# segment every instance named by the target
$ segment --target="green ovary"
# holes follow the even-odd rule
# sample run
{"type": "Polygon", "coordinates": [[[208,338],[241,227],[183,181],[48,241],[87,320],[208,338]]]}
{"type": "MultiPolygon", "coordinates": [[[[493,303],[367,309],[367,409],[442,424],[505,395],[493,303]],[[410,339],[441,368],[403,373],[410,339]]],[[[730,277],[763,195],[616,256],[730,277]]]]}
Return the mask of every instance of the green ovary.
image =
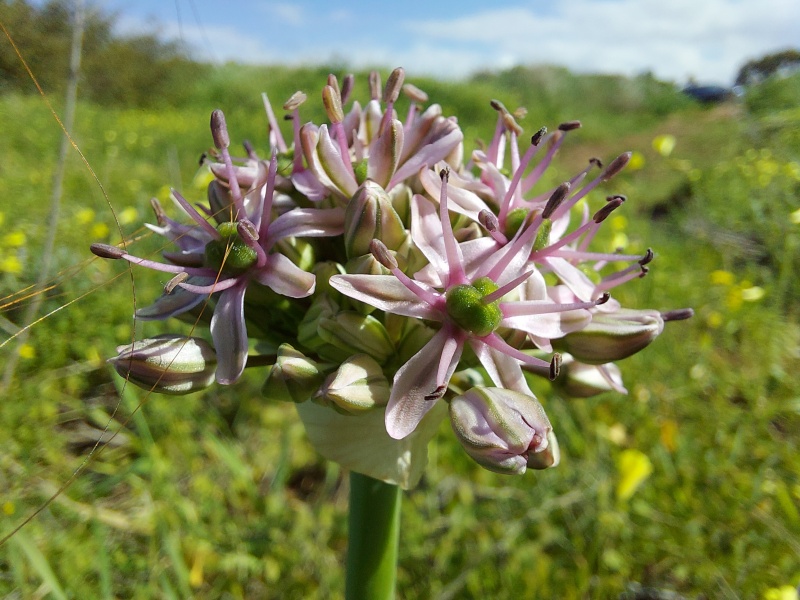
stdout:
{"type": "Polygon", "coordinates": [[[449,289],[446,293],[446,306],[448,314],[455,323],[465,330],[479,337],[489,335],[498,327],[503,318],[502,312],[499,306],[499,301],[485,302],[483,298],[499,288],[491,279],[483,277],[470,284],[457,285],[449,289]]]}
{"type": "Polygon", "coordinates": [[[223,239],[210,241],[205,248],[204,266],[214,269],[228,275],[238,275],[248,270],[257,260],[257,253],[242,240],[236,229],[236,223],[230,222],[220,223],[217,229],[223,239]]]}

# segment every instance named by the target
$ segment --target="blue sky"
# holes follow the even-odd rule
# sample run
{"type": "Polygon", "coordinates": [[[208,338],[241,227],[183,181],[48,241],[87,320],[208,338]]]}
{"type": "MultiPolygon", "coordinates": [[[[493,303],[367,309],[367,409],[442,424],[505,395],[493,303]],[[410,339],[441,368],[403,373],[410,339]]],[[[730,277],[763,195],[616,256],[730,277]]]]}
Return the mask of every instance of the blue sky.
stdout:
{"type": "Polygon", "coordinates": [[[359,1],[340,4],[318,0],[267,1],[261,0],[96,0],[99,7],[118,13],[118,25],[121,32],[160,31],[165,38],[180,38],[193,49],[195,57],[216,62],[231,60],[252,63],[308,64],[335,61],[353,66],[404,67],[409,74],[458,78],[482,68],[504,68],[519,64],[543,63],[562,65],[579,72],[635,74],[649,70],[662,79],[683,83],[692,76],[704,82],[731,83],[739,67],[748,59],[790,47],[800,47],[800,0],[582,0],[510,2],[479,2],[472,0],[436,2],[417,0],[389,3],[359,1]]]}

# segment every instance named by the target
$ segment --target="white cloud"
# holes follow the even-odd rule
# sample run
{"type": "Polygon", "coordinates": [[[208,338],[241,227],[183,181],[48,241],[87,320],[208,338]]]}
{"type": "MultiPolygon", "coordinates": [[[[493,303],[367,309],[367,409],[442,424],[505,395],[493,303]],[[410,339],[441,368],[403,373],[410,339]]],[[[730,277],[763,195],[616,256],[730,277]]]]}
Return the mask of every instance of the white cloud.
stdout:
{"type": "MultiPolygon", "coordinates": [[[[567,66],[574,71],[635,74],[650,70],[660,78],[683,82],[690,76],[710,82],[731,83],[738,68],[747,60],[788,47],[800,45],[800,2],[789,0],[569,0],[553,4],[547,15],[532,8],[499,8],[460,15],[412,18],[396,23],[385,37],[359,27],[359,23],[346,9],[333,10],[324,20],[335,24],[336,42],[325,42],[301,6],[285,3],[261,5],[269,13],[256,19],[260,24],[235,22],[201,27],[165,22],[160,29],[166,37],[179,38],[198,50],[198,58],[256,63],[316,64],[333,60],[345,61],[355,67],[404,65],[408,72],[454,78],[465,76],[481,68],[507,68],[516,64],[542,63],[567,66]],[[271,42],[279,32],[284,42],[271,42]],[[296,42],[286,44],[288,32],[296,42]]],[[[122,16],[119,26],[152,32],[153,23],[122,16]]]]}
{"type": "Polygon", "coordinates": [[[296,26],[302,25],[307,19],[304,9],[297,4],[279,3],[271,3],[264,6],[267,10],[267,16],[283,22],[289,25],[296,26]]]}
{"type": "Polygon", "coordinates": [[[510,56],[515,63],[537,62],[566,65],[577,71],[618,72],[628,74],[651,70],[662,78],[682,80],[692,74],[700,78],[725,81],[732,79],[738,67],[747,59],[784,47],[800,43],[800,3],[793,0],[764,0],[760,2],[729,0],[610,0],[602,2],[591,0],[572,0],[556,4],[557,11],[549,15],[539,15],[527,8],[498,9],[447,19],[427,19],[405,23],[407,31],[441,41],[439,45],[461,44],[480,48],[485,55],[482,66],[499,66],[507,63],[510,56]]]}

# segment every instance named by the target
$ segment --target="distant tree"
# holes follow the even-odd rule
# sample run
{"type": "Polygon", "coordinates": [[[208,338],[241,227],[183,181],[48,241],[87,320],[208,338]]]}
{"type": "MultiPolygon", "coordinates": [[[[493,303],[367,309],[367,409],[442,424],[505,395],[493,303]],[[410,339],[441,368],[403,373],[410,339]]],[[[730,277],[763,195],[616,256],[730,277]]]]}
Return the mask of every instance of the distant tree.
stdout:
{"type": "Polygon", "coordinates": [[[749,85],[760,82],[774,74],[783,71],[789,71],[794,72],[800,69],[800,51],[793,49],[789,49],[784,51],[768,55],[761,58],[752,60],[746,63],[739,71],[735,81],[735,85],[749,85]]]}
{"type": "MultiPolygon", "coordinates": [[[[163,41],[155,34],[121,37],[113,34],[115,16],[106,14],[95,7],[86,7],[80,96],[104,104],[136,107],[179,103],[184,100],[192,83],[206,67],[197,63],[176,43],[163,41]]],[[[61,92],[66,83],[68,69],[71,17],[71,3],[66,0],[50,0],[42,6],[35,6],[24,0],[0,0],[0,18],[36,77],[46,92],[61,92]]],[[[0,91],[11,89],[33,91],[34,87],[29,75],[6,39],[1,39],[0,46],[0,91]]]]}

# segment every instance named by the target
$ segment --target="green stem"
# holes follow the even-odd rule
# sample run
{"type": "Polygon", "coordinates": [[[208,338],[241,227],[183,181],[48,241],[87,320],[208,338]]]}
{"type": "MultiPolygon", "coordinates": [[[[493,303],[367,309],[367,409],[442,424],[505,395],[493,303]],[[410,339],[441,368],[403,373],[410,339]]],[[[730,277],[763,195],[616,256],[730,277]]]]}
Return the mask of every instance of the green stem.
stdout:
{"type": "Polygon", "coordinates": [[[399,538],[401,491],[398,486],[382,482],[362,474],[351,472],[350,479],[349,536],[346,576],[346,600],[389,600],[394,599],[399,538]]]}

